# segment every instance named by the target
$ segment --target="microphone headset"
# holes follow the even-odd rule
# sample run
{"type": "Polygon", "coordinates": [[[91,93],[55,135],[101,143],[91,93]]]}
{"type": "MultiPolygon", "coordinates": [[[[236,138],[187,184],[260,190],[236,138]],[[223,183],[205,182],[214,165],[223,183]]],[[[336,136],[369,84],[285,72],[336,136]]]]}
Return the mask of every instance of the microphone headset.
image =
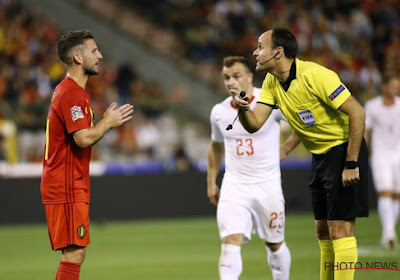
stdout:
{"type": "MultiPolygon", "coordinates": [[[[258,63],[261,65],[263,65],[276,57],[277,54],[278,56],[279,52],[279,51],[275,53],[276,54],[272,56],[272,57],[265,61],[261,62],[258,63]]],[[[276,62],[277,72],[280,74],[287,72],[291,71],[290,70],[290,69],[286,71],[280,71],[278,64],[276,62]]]]}
{"type": "MultiPolygon", "coordinates": [[[[238,112],[235,118],[232,123],[227,126],[226,129],[227,130],[231,130],[233,127],[233,125],[238,117],[241,111],[242,110],[238,110],[238,112]]],[[[239,94],[239,98],[243,100],[248,101],[248,97],[247,99],[246,94],[244,91],[241,91],[239,94]]]]}
{"type": "Polygon", "coordinates": [[[265,61],[261,62],[258,63],[261,65],[263,65],[276,57],[277,54],[278,56],[279,52],[279,51],[275,53],[276,54],[272,56],[272,57],[265,61]]]}

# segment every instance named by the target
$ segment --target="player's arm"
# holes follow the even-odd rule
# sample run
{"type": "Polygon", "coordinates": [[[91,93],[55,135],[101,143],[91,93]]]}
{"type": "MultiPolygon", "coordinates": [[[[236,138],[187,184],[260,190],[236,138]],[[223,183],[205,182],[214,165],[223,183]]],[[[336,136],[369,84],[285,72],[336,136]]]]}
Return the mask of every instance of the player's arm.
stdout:
{"type": "Polygon", "coordinates": [[[250,110],[250,106],[248,100],[244,99],[244,100],[240,98],[240,90],[233,88],[229,90],[233,97],[235,105],[240,111],[239,115],[239,119],[243,126],[249,133],[253,133],[259,130],[263,125],[270,115],[272,111],[274,106],[269,106],[268,104],[276,105],[274,103],[264,102],[265,100],[271,101],[271,98],[263,99],[263,92],[268,92],[268,87],[265,79],[263,86],[258,102],[261,98],[264,101],[262,103],[257,102],[253,109],[254,110],[250,110]]]}
{"type": "Polygon", "coordinates": [[[218,142],[211,140],[208,151],[208,158],[207,181],[207,194],[211,203],[214,205],[217,205],[219,197],[219,188],[216,183],[217,178],[222,162],[224,158],[224,142],[218,142]]]}
{"type": "Polygon", "coordinates": [[[236,107],[240,110],[239,119],[243,126],[249,133],[253,133],[259,130],[268,118],[271,113],[273,108],[265,104],[261,103],[256,104],[253,110],[250,110],[250,106],[248,101],[239,98],[240,91],[234,89],[230,89],[230,92],[235,94],[234,99],[236,107]]]}
{"type": "Polygon", "coordinates": [[[371,109],[372,104],[369,102],[367,102],[364,107],[366,118],[365,122],[365,126],[364,139],[365,139],[369,154],[370,152],[371,154],[372,146],[372,142],[371,144],[372,138],[372,131],[374,127],[374,120],[373,115],[371,109]]]}
{"type": "Polygon", "coordinates": [[[133,105],[127,104],[123,105],[116,109],[117,104],[114,101],[104,113],[102,118],[95,126],[88,128],[79,130],[73,133],[73,137],[75,142],[79,147],[84,148],[88,147],[98,142],[109,129],[120,126],[121,125],[132,118],[133,109],[133,105]]]}
{"type": "Polygon", "coordinates": [[[293,131],[292,133],[280,147],[280,159],[281,161],[286,158],[286,157],[300,142],[300,140],[296,133],[293,131]]]}
{"type": "Polygon", "coordinates": [[[368,149],[369,153],[371,153],[371,147],[372,149],[371,142],[371,129],[365,129],[364,138],[366,142],[368,149]]]}
{"type": "MultiPolygon", "coordinates": [[[[363,108],[353,96],[349,96],[349,98],[340,106],[339,110],[348,115],[349,119],[349,138],[346,157],[346,161],[353,161],[357,162],[360,149],[364,133],[365,125],[365,112],[363,108]]],[[[348,186],[359,181],[360,178],[359,173],[359,168],[351,169],[347,169],[345,168],[342,175],[342,178],[344,186],[348,186]]]]}
{"type": "MultiPolygon", "coordinates": [[[[249,133],[253,133],[259,130],[263,125],[268,118],[271,113],[273,109],[273,108],[267,105],[259,103],[257,103],[254,108],[255,109],[251,110],[247,109],[247,111],[242,110],[242,111],[239,115],[239,119],[243,126],[249,133]]],[[[244,100],[238,99],[242,102],[244,100]]]]}

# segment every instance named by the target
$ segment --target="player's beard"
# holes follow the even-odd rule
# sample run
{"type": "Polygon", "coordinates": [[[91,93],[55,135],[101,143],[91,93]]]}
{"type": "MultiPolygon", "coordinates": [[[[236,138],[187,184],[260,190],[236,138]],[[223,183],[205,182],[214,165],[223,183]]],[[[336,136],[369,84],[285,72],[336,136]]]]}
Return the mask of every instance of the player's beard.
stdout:
{"type": "Polygon", "coordinates": [[[99,70],[97,68],[96,70],[96,65],[91,66],[93,67],[85,67],[84,70],[85,75],[90,76],[99,74],[99,70]]]}

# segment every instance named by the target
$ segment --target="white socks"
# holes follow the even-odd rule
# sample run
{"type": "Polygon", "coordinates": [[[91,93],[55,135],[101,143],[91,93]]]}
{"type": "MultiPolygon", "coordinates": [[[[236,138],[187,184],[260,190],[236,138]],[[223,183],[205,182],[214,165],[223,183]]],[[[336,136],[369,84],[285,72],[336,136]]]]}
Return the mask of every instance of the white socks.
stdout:
{"type": "Polygon", "coordinates": [[[288,280],[289,278],[291,262],[291,255],[289,250],[285,242],[283,242],[280,247],[279,249],[274,252],[272,251],[266,246],[268,255],[268,263],[271,269],[273,277],[274,280],[288,280]]]}
{"type": "MultiPolygon", "coordinates": [[[[220,280],[238,280],[242,270],[241,247],[236,245],[228,244],[221,244],[221,255],[219,261],[219,270],[220,280]]],[[[289,279],[291,260],[291,255],[289,250],[284,241],[279,249],[273,253],[267,246],[268,259],[268,263],[271,269],[274,280],[287,280],[289,279]]]]}
{"type": "Polygon", "coordinates": [[[395,199],[393,200],[392,201],[393,213],[394,225],[396,225],[399,217],[400,207],[400,200],[396,199],[395,199]]]}
{"type": "Polygon", "coordinates": [[[240,275],[242,271],[242,260],[240,250],[241,252],[241,247],[236,245],[230,244],[221,244],[221,253],[219,261],[219,270],[220,280],[238,280],[240,275]]]}
{"type": "Polygon", "coordinates": [[[378,211],[380,218],[382,226],[383,233],[382,236],[382,240],[383,244],[387,239],[393,238],[393,235],[395,235],[394,230],[394,215],[393,211],[394,209],[393,205],[393,201],[391,197],[386,197],[380,196],[382,197],[378,197],[378,211]]]}

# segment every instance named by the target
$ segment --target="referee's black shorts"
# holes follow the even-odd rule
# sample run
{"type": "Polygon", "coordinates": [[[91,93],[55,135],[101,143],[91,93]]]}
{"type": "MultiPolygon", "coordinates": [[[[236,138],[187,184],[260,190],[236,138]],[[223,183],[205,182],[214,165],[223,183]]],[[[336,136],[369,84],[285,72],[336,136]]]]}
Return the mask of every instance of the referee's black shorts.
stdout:
{"type": "Polygon", "coordinates": [[[369,213],[368,206],[368,154],[365,141],[363,139],[358,161],[359,162],[360,182],[344,188],[342,181],[342,174],[346,157],[347,147],[347,143],[334,147],[325,154],[313,154],[312,159],[312,169],[309,187],[311,191],[314,215],[316,220],[353,220],[357,217],[368,217],[369,213]]]}

